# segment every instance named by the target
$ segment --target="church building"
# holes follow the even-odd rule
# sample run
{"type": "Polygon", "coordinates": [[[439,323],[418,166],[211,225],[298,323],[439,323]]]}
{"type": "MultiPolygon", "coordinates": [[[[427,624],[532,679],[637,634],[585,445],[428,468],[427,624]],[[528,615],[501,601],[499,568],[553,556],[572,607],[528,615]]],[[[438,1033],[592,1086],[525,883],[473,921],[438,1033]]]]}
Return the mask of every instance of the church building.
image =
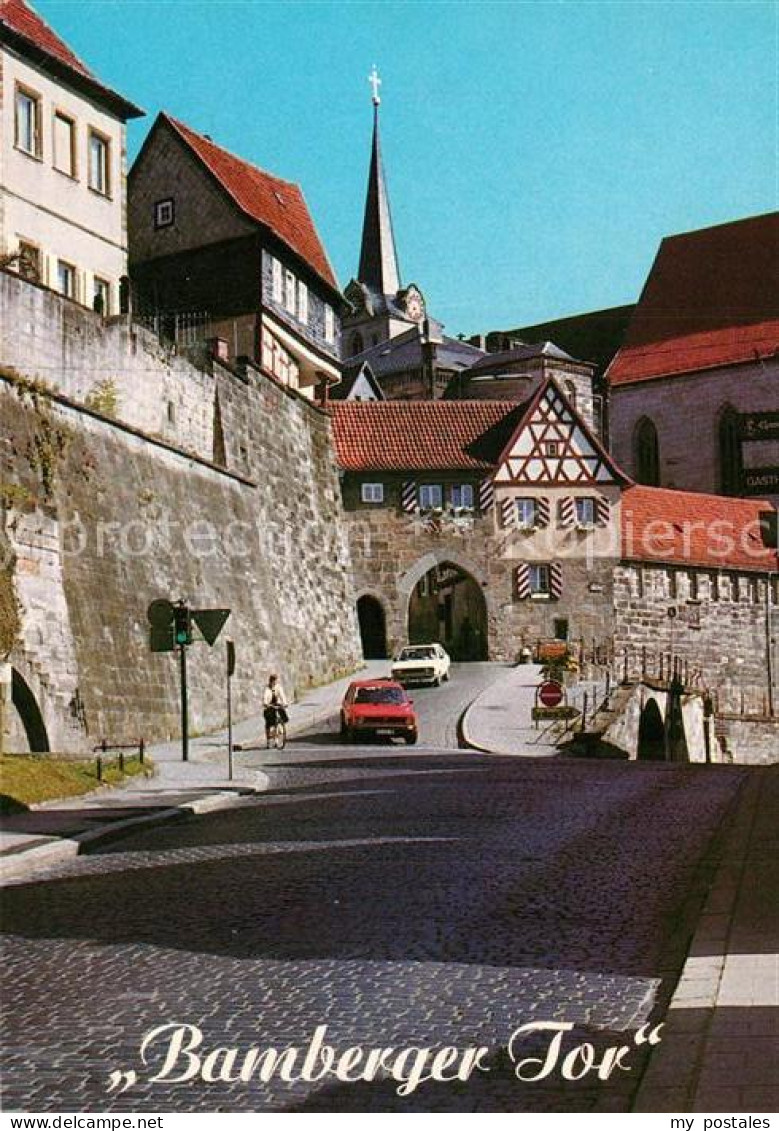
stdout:
{"type": "Polygon", "coordinates": [[[640,483],[734,496],[763,497],[779,504],[779,211],[664,239],[629,323],[626,338],[605,373],[610,393],[610,428],[612,449],[619,463],[640,483]]]}
{"type": "Polygon", "coordinates": [[[350,364],[366,361],[388,398],[404,400],[435,399],[440,397],[453,377],[483,356],[484,352],[466,342],[445,335],[441,324],[431,316],[420,288],[414,283],[402,285],[381,150],[379,125],[380,81],[375,69],[371,74],[373,113],[373,134],[358,273],[344,290],[350,309],[343,319],[343,359],[350,364]]]}

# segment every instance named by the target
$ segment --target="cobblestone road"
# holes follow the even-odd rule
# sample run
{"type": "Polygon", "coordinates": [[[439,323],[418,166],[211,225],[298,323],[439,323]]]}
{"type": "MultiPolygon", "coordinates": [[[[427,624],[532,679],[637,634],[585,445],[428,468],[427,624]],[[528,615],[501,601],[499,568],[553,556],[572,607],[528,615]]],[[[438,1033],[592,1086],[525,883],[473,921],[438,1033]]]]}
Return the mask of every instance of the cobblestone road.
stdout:
{"type": "MultiPolygon", "coordinates": [[[[635,1028],[661,1013],[682,962],[690,927],[682,913],[710,843],[744,776],[740,769],[492,759],[467,753],[345,747],[326,737],[298,743],[270,761],[271,792],[235,810],[137,835],[5,890],[5,1110],[182,1111],[250,1110],[374,1110],[515,1111],[628,1109],[643,1063],[637,1051],[613,1083],[563,1081],[558,1070],[538,1085],[517,1080],[504,1049],[514,1029],[533,1020],[572,1022],[576,1028],[563,1047],[589,1039],[601,1053],[608,1044],[630,1042],[635,1028]],[[215,1081],[149,1082],[161,1061],[142,1067],[138,1047],[151,1028],[171,1022],[194,1024],[204,1032],[204,1053],[215,1046],[305,1047],[317,1025],[327,1025],[327,1042],[336,1047],[487,1046],[489,1070],[463,1083],[424,1084],[410,1096],[397,1096],[397,1082],[215,1081]],[[123,1097],[106,1092],[110,1071],[134,1068],[139,1080],[123,1097]]],[[[541,1054],[547,1039],[522,1042],[522,1055],[541,1054]]]]}

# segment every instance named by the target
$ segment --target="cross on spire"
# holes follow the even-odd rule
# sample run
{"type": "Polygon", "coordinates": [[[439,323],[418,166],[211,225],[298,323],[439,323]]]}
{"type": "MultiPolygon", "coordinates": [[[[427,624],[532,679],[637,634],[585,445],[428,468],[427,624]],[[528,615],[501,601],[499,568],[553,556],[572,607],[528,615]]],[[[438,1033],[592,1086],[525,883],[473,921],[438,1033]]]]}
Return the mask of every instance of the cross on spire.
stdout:
{"type": "Polygon", "coordinates": [[[372,88],[372,99],[373,105],[377,107],[380,103],[379,86],[381,85],[382,81],[379,76],[375,63],[374,63],[371,74],[368,76],[368,80],[372,88]]]}

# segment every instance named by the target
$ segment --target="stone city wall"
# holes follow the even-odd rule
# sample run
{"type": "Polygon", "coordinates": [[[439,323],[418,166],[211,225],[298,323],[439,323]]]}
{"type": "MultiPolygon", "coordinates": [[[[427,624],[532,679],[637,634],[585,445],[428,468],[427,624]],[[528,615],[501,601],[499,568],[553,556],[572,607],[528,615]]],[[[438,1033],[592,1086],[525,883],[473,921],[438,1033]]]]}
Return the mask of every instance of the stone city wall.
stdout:
{"type": "Polygon", "coordinates": [[[767,579],[756,574],[674,568],[656,564],[623,563],[616,568],[614,580],[614,643],[617,654],[628,650],[634,658],[643,650],[650,657],[673,654],[699,673],[699,685],[714,694],[720,711],[764,712],[769,698],[768,646],[773,646],[773,673],[776,682],[776,641],[771,645],[767,611],[776,617],[777,601],[776,575],[772,579],[767,610],[767,579]],[[677,615],[669,616],[669,608],[677,615]]]}
{"type": "Polygon", "coordinates": [[[229,607],[234,611],[215,649],[200,643],[190,648],[191,726],[199,732],[224,722],[224,637],[234,638],[239,659],[234,691],[236,718],[255,713],[268,671],[277,669],[290,692],[352,670],[361,662],[349,554],[327,415],[253,370],[242,378],[218,366],[209,374],[174,356],[169,366],[149,337],[124,324],[111,324],[51,294],[0,273],[0,297],[21,289],[15,311],[28,321],[29,337],[4,336],[0,358],[0,491],[3,562],[9,563],[20,620],[9,659],[40,705],[52,747],[81,750],[104,735],[113,740],[165,738],[178,733],[178,670],[173,654],[149,655],[146,609],[151,599],[185,597],[196,607],[229,607]],[[117,420],[74,403],[88,392],[97,372],[104,375],[109,355],[118,405],[117,420]],[[166,380],[181,409],[164,437],[151,437],[141,431],[166,380]],[[29,377],[45,379],[72,400],[49,392],[29,377]]]}

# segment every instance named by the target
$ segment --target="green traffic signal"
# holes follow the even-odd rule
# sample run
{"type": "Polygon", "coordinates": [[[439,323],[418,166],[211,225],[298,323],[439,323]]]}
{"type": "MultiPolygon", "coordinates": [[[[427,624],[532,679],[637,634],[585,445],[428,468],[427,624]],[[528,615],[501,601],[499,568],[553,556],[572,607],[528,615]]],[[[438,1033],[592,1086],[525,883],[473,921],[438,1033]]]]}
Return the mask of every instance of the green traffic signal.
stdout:
{"type": "Polygon", "coordinates": [[[174,607],[174,619],[175,641],[177,645],[183,646],[191,644],[192,640],[191,611],[189,608],[183,605],[178,605],[174,607]]]}

